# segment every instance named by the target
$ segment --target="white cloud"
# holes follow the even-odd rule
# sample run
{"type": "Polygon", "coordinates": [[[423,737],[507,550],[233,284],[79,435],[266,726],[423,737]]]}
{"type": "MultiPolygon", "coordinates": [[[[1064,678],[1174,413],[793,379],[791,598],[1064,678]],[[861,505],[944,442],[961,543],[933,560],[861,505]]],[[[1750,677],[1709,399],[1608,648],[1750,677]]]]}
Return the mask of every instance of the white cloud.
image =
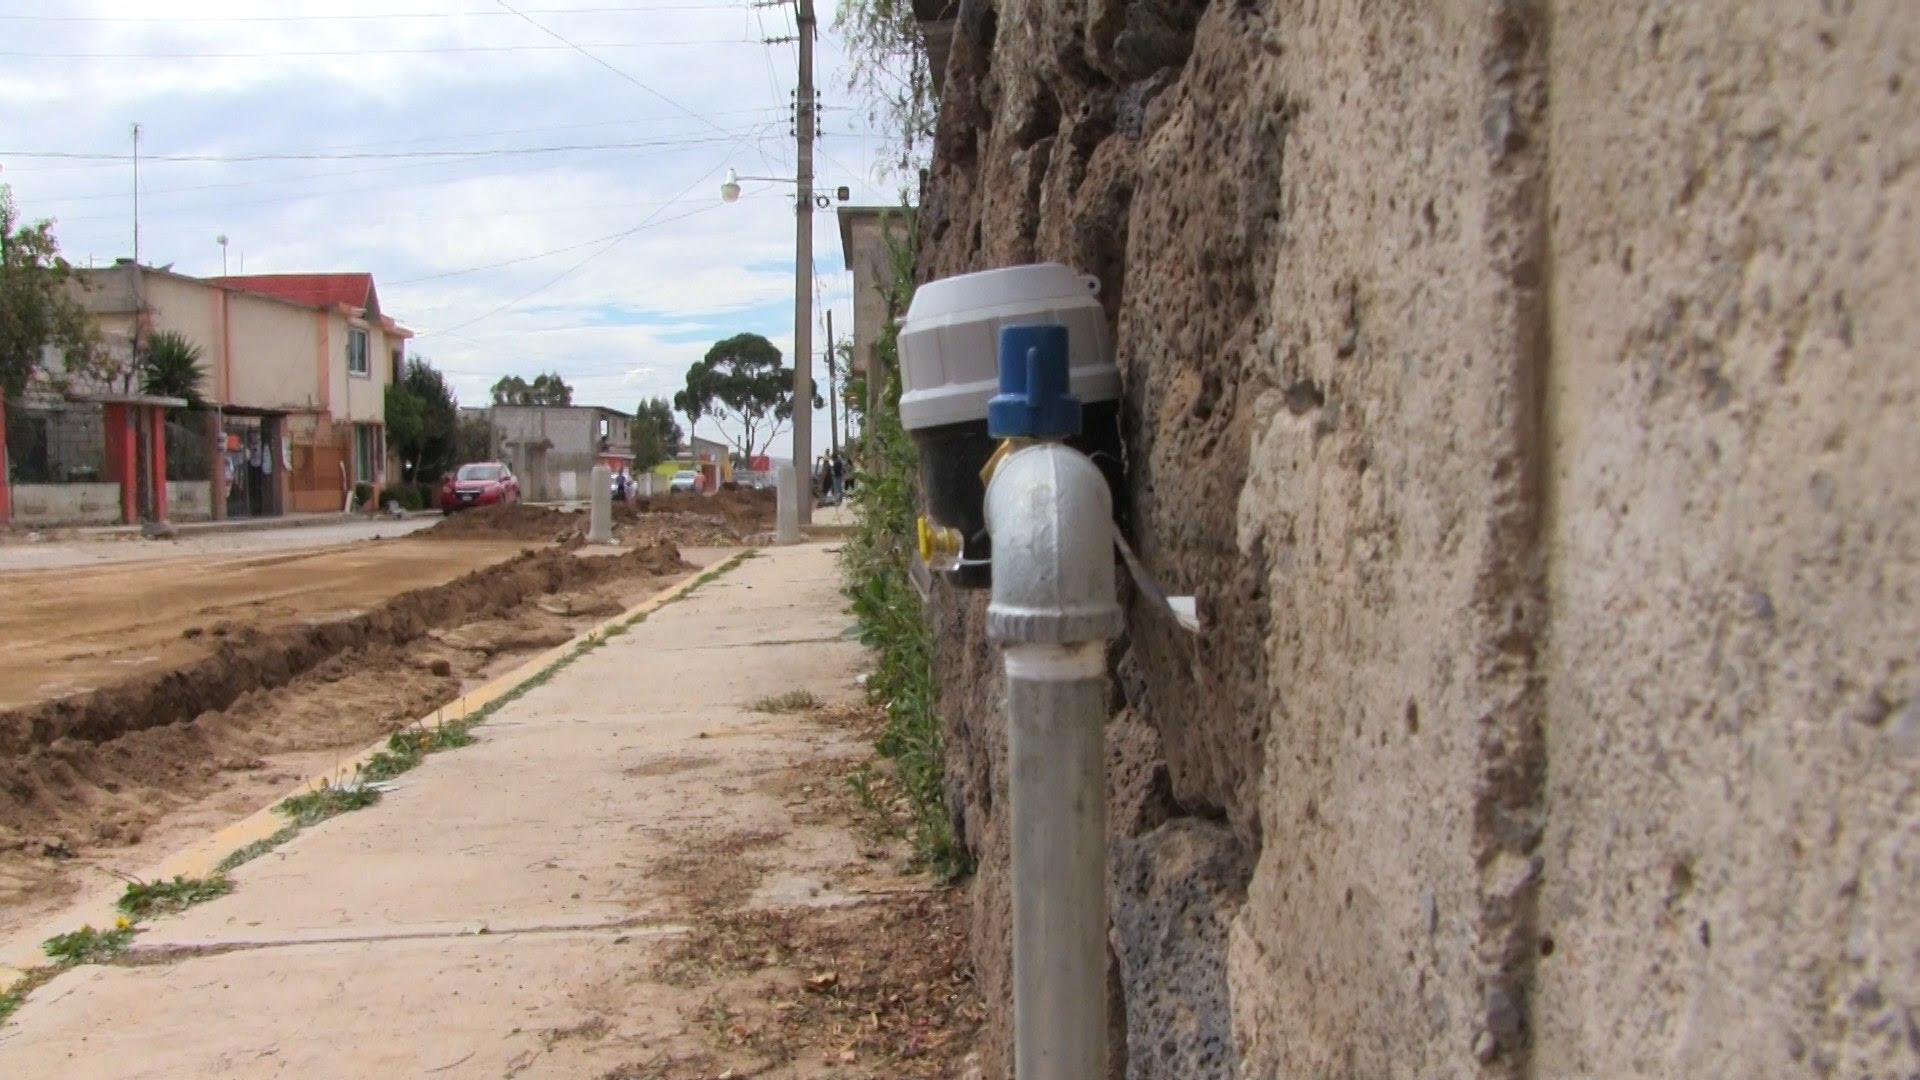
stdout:
{"type": "MultiPolygon", "coordinates": [[[[683,11],[675,0],[627,13],[534,16],[650,87],[634,86],[519,19],[496,13],[452,18],[393,18],[393,12],[488,11],[486,2],[429,0],[176,0],[167,4],[100,0],[59,5],[57,15],[94,22],[0,20],[8,51],[54,54],[138,54],[149,59],[10,58],[0,74],[0,173],[29,217],[51,216],[68,257],[103,262],[130,253],[132,168],[126,163],[19,158],[21,150],[124,154],[132,122],[143,124],[141,259],[198,275],[221,272],[216,234],[227,234],[236,271],[369,270],[388,312],[421,332],[414,349],[443,366],[464,400],[478,400],[497,377],[556,369],[576,387],[577,400],[630,409],[642,395],[670,395],[712,340],[743,330],[763,333],[790,355],[793,219],[788,188],[756,182],[736,205],[717,200],[722,170],[783,176],[793,168],[786,96],[793,85],[793,46],[726,43],[606,47],[612,43],[747,39],[790,31],[790,13],[735,4],[683,11]],[[590,143],[649,144],[616,150],[452,159],[351,159],[224,163],[162,162],[159,155],[372,154],[590,143]],[[601,240],[649,218],[655,222],[618,241],[601,240]]],[[[857,203],[893,202],[895,189],[870,182],[878,143],[845,90],[843,59],[827,35],[818,53],[825,122],[817,168],[823,189],[847,183],[857,203]]],[[[815,261],[840,328],[850,327],[852,310],[832,212],[815,214],[815,261]]],[[[621,7],[578,0],[539,0],[522,8],[621,7]]]]}

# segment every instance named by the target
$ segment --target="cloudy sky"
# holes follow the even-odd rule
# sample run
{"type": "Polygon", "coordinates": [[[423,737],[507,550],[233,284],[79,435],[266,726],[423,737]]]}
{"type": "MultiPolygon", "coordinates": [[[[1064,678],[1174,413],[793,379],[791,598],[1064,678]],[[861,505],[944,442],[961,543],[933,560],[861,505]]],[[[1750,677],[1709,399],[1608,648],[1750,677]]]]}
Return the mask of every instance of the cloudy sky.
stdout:
{"type": "MultiPolygon", "coordinates": [[[[232,273],[366,270],[374,274],[385,311],[416,331],[412,349],[448,373],[463,403],[480,404],[497,377],[557,370],[576,388],[576,402],[630,409],[644,396],[670,396],[713,341],[745,330],[766,334],[791,360],[794,244],[791,186],[749,181],[739,204],[722,204],[717,190],[729,166],[744,175],[792,176],[795,156],[789,113],[797,47],[762,41],[794,33],[792,4],[673,0],[0,0],[0,173],[27,219],[53,218],[64,253],[74,262],[105,264],[132,252],[131,125],[141,124],[140,259],[196,276],[221,273],[224,234],[232,273]]],[[[850,186],[854,203],[897,203],[902,184],[862,102],[846,89],[847,62],[832,28],[833,0],[822,0],[817,68],[823,111],[815,168],[821,187],[850,186]]],[[[841,334],[851,327],[850,285],[832,212],[815,213],[816,357],[823,351],[822,300],[841,334]]],[[[828,418],[820,412],[814,445],[824,446],[828,418]]]]}

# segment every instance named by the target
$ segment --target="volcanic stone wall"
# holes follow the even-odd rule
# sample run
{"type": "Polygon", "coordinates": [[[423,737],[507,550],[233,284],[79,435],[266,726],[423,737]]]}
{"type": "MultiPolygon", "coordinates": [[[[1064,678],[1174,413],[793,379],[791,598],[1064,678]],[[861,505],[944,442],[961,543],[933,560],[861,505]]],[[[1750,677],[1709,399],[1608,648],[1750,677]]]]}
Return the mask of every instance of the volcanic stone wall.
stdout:
{"type": "MultiPolygon", "coordinates": [[[[1908,0],[1559,0],[963,0],[942,85],[936,157],[920,215],[922,278],[1051,258],[1099,276],[1126,385],[1127,525],[1141,556],[1170,592],[1198,594],[1207,626],[1197,639],[1131,596],[1109,727],[1116,1077],[1905,1077],[1920,1075],[1920,182],[1920,22],[1908,0]]],[[[978,858],[974,945],[994,1017],[988,1075],[1005,1076],[1010,1045],[1005,754],[997,660],[984,636],[982,596],[938,590],[934,602],[954,816],[978,858]]]]}

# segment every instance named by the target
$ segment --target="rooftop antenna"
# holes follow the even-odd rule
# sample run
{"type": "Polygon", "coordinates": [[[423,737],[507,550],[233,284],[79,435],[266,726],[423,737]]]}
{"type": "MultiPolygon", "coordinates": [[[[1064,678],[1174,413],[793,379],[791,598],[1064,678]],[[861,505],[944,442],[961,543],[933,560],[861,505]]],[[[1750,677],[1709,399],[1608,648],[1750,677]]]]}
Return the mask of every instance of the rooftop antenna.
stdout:
{"type": "Polygon", "coordinates": [[[133,152],[132,156],[133,176],[133,259],[135,266],[139,264],[140,255],[139,244],[139,153],[141,125],[136,121],[132,126],[132,138],[133,152]]]}

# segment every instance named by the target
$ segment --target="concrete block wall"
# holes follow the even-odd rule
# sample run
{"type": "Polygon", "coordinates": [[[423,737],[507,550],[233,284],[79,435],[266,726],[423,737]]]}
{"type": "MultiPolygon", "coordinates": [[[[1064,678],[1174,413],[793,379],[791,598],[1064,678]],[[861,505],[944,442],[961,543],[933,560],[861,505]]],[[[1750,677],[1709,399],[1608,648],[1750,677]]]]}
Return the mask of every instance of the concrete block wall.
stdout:
{"type": "Polygon", "coordinates": [[[122,497],[120,483],[16,484],[12,486],[12,523],[17,527],[30,527],[119,524],[122,516],[122,497]]]}
{"type": "Polygon", "coordinates": [[[208,482],[203,480],[176,480],[167,482],[168,504],[168,518],[177,522],[207,520],[211,518],[212,494],[208,482]]]}
{"type": "MultiPolygon", "coordinates": [[[[1920,535],[1920,321],[1911,266],[1920,244],[1920,22],[1905,3],[1438,1],[967,0],[955,24],[932,175],[920,213],[922,277],[1053,258],[1100,275],[1125,379],[1131,533],[1154,574],[1209,612],[1198,641],[1136,603],[1115,663],[1113,1021],[1117,1074],[1136,1077],[1911,1076],[1920,1071],[1920,535]]],[[[934,602],[954,816],[978,857],[974,947],[990,1005],[1007,1002],[1003,741],[996,662],[983,636],[981,597],[939,590],[934,602]]],[[[1010,1018],[995,1010],[989,1073],[1004,1075],[1010,1018]]]]}

